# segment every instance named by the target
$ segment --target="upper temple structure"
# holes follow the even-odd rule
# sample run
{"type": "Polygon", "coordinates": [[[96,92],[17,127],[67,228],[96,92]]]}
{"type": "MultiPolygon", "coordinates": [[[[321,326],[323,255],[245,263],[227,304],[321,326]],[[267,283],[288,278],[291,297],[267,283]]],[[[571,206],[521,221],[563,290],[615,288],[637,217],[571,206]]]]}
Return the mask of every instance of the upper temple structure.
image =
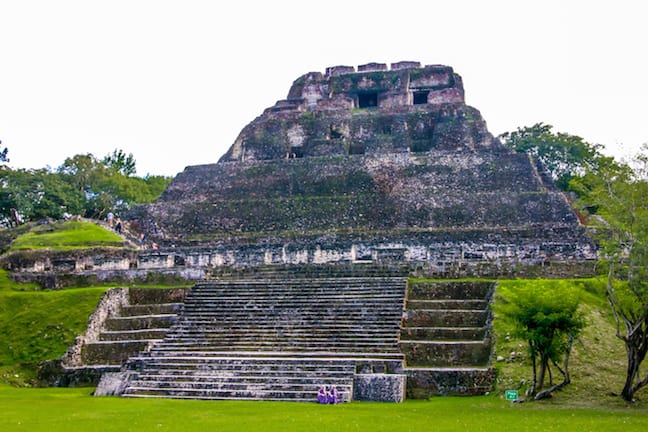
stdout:
{"type": "Polygon", "coordinates": [[[135,209],[130,216],[150,238],[160,244],[168,262],[205,269],[270,265],[353,263],[398,263],[435,274],[460,275],[518,273],[531,269],[579,265],[594,258],[595,250],[566,200],[532,157],[506,149],[488,130],[478,110],[465,104],[462,78],[449,66],[421,64],[407,61],[390,64],[372,63],[355,67],[337,66],[306,74],[295,80],[285,100],[280,100],[245,127],[225,155],[215,164],[186,167],[156,203],[135,209]]]}

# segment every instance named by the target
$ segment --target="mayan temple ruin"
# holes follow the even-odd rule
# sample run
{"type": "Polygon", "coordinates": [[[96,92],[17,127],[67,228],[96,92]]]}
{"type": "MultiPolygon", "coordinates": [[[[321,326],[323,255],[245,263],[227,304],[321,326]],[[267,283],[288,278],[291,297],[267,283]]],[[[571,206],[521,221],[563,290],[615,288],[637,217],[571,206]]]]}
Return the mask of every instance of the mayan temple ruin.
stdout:
{"type": "Polygon", "coordinates": [[[160,248],[140,251],[132,256],[85,258],[84,269],[140,274],[173,273],[198,282],[189,290],[159,290],[155,296],[136,290],[115,290],[105,297],[95,317],[94,332],[81,338],[62,363],[70,370],[92,368],[103,376],[96,393],[140,397],[285,400],[315,401],[320,385],[337,385],[340,400],[400,401],[440,394],[482,394],[493,389],[490,303],[496,277],[581,275],[589,273],[595,250],[567,201],[532,157],[506,149],[488,130],[478,110],[465,104],[462,78],[448,66],[403,62],[332,67],[296,78],[286,97],[248,124],[218,163],[188,167],[178,175],[157,202],[136,208],[128,215],[129,221],[160,248]]]}

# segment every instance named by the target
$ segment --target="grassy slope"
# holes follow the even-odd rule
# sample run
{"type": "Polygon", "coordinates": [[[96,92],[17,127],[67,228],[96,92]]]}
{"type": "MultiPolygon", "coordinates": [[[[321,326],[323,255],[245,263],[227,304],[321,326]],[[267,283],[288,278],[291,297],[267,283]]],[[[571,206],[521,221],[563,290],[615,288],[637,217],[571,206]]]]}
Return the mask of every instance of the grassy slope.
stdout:
{"type": "Polygon", "coordinates": [[[37,249],[70,249],[88,247],[110,246],[119,247],[124,245],[124,241],[119,235],[93,223],[85,222],[70,221],[36,226],[31,230],[15,239],[11,246],[10,251],[16,250],[37,249]]]}
{"type": "MultiPolygon", "coordinates": [[[[566,281],[546,280],[524,280],[500,281],[495,302],[501,301],[501,297],[520,284],[533,284],[559,291],[564,283],[579,286],[581,294],[581,307],[585,315],[587,324],[580,338],[574,344],[570,361],[570,370],[572,383],[563,390],[555,393],[553,400],[541,402],[545,404],[567,404],[571,406],[622,406],[621,398],[611,395],[620,392],[623,385],[625,369],[625,351],[623,343],[615,336],[614,319],[604,297],[605,284],[603,280],[592,279],[566,281]]],[[[498,370],[498,392],[508,389],[519,389],[522,395],[527,388],[526,381],[531,380],[532,372],[528,358],[526,342],[511,337],[512,329],[508,323],[495,314],[494,329],[496,340],[495,357],[502,356],[507,360],[494,363],[498,370]],[[510,353],[516,353],[513,359],[510,353]]],[[[647,392],[643,390],[636,395],[640,398],[647,392]]],[[[559,374],[556,379],[562,379],[559,374]]]]}
{"type": "Polygon", "coordinates": [[[88,318],[93,311],[106,288],[88,288],[58,291],[32,291],[37,287],[29,284],[16,284],[9,280],[5,271],[0,271],[0,381],[23,385],[34,375],[34,365],[43,360],[56,358],[63,354],[72,344],[76,336],[85,330],[88,318]]]}

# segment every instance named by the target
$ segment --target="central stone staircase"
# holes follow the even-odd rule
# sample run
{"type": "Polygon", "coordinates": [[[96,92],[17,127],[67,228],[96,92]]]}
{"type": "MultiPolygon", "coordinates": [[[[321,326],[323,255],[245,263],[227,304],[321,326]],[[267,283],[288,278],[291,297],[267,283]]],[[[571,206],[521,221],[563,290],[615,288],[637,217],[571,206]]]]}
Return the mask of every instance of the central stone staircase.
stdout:
{"type": "Polygon", "coordinates": [[[177,322],[149,352],[131,358],[127,364],[131,375],[122,396],[131,397],[163,397],[205,399],[281,400],[315,401],[320,385],[336,385],[341,401],[363,398],[356,387],[354,397],[354,381],[358,376],[385,379],[402,374],[403,356],[399,347],[400,328],[404,303],[406,283],[404,278],[340,277],[304,279],[240,279],[204,281],[196,284],[187,296],[182,312],[177,322]]]}

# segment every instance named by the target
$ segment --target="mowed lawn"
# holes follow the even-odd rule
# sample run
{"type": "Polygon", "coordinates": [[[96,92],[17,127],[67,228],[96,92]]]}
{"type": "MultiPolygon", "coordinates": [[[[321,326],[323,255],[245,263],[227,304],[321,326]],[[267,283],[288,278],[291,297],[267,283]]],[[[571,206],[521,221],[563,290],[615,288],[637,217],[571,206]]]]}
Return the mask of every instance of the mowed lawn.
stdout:
{"type": "Polygon", "coordinates": [[[466,431],[645,431],[648,426],[648,413],[645,409],[623,408],[605,410],[583,409],[563,409],[540,404],[528,404],[512,405],[496,397],[440,397],[427,401],[410,401],[400,404],[356,402],[332,406],[303,403],[209,401],[159,399],[128,399],[112,397],[91,397],[91,388],[73,389],[24,389],[2,386],[0,390],[0,431],[94,432],[113,431],[199,431],[203,432],[250,431],[466,431]]]}

